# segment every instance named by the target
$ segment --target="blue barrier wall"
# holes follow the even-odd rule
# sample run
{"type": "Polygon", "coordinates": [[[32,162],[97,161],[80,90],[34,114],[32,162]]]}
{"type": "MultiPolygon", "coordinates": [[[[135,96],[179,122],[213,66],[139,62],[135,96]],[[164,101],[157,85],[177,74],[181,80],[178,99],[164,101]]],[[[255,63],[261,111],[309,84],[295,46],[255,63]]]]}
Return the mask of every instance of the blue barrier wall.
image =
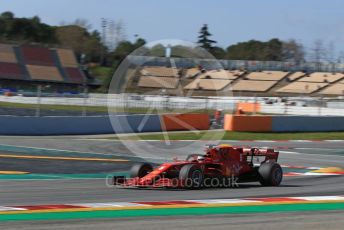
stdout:
{"type": "Polygon", "coordinates": [[[51,135],[92,134],[122,133],[133,132],[146,132],[161,131],[160,119],[158,115],[120,115],[111,117],[111,119],[107,116],[68,117],[40,117],[6,116],[0,116],[0,135],[51,135]]]}
{"type": "MultiPolygon", "coordinates": [[[[110,117],[106,116],[68,117],[40,117],[6,116],[0,116],[0,135],[52,135],[93,134],[121,133],[144,132],[158,132],[162,130],[161,126],[160,115],[119,115],[110,117]]],[[[344,131],[344,117],[332,116],[272,116],[272,132],[305,132],[328,131],[344,131]]]]}
{"type": "Polygon", "coordinates": [[[344,131],[344,117],[334,116],[272,116],[272,132],[307,132],[328,131],[344,131]]]}
{"type": "Polygon", "coordinates": [[[110,119],[112,125],[115,133],[123,133],[144,132],[157,132],[162,131],[160,119],[160,115],[118,115],[116,116],[111,116],[110,119]]]}
{"type": "Polygon", "coordinates": [[[81,134],[98,134],[113,133],[113,128],[112,130],[111,124],[108,118],[104,116],[78,117],[30,117],[8,116],[0,116],[0,134],[3,135],[58,135],[81,134]]]}

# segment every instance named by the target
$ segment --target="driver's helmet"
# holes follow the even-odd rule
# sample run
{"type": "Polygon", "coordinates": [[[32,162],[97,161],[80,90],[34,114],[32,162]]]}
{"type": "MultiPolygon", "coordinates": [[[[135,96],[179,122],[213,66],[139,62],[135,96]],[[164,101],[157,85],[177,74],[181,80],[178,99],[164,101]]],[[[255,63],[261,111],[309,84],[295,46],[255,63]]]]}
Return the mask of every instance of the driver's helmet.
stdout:
{"type": "Polygon", "coordinates": [[[205,157],[203,156],[198,156],[197,159],[199,161],[204,161],[205,159],[205,157]]]}

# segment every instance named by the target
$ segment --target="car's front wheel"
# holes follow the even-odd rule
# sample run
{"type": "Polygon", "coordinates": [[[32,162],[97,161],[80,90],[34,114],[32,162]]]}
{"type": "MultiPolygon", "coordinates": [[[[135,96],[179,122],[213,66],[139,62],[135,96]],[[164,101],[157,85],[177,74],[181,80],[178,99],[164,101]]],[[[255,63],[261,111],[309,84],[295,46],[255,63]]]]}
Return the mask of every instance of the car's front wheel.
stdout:
{"type": "Polygon", "coordinates": [[[198,165],[191,164],[187,164],[182,167],[179,174],[179,178],[182,183],[183,187],[188,188],[199,188],[202,186],[203,182],[203,173],[201,169],[198,165]]]}
{"type": "Polygon", "coordinates": [[[133,178],[137,177],[141,178],[145,176],[152,171],[153,171],[153,168],[151,164],[145,163],[141,163],[133,165],[131,169],[130,170],[130,177],[133,178]]]}

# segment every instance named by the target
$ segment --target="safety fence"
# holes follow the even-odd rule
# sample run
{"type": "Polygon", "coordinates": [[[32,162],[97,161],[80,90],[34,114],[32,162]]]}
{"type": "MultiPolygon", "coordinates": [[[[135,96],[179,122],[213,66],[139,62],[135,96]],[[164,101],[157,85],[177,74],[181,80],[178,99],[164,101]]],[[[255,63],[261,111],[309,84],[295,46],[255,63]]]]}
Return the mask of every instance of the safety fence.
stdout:
{"type": "Polygon", "coordinates": [[[88,97],[37,97],[15,96],[0,96],[0,115],[27,116],[92,116],[122,114],[140,114],[181,113],[194,113],[207,112],[211,115],[216,110],[222,110],[228,113],[232,113],[236,111],[240,108],[244,112],[253,113],[295,115],[307,115],[326,116],[331,115],[344,116],[344,98],[322,98],[292,97],[288,98],[272,97],[232,97],[228,96],[216,97],[181,97],[175,96],[153,95],[121,94],[89,94],[88,97]]]}
{"type": "Polygon", "coordinates": [[[172,58],[161,57],[139,56],[134,56],[132,55],[128,57],[129,62],[135,65],[142,66],[142,65],[159,66],[170,66],[172,62],[176,67],[181,68],[191,68],[197,65],[201,65],[205,68],[214,69],[218,69],[222,68],[229,69],[245,69],[249,71],[271,70],[286,71],[292,72],[294,71],[315,72],[313,71],[328,72],[344,72],[344,63],[329,63],[307,62],[300,62],[300,63],[284,61],[266,61],[244,60],[234,60],[212,59],[186,58],[172,58]]]}
{"type": "Polygon", "coordinates": [[[135,95],[104,95],[91,95],[85,98],[69,97],[36,97],[14,96],[0,96],[0,115],[31,116],[87,116],[115,114],[150,113],[177,112],[175,113],[186,112],[200,112],[197,110],[213,110],[222,109],[228,111],[233,111],[236,101],[228,98],[202,98],[180,97],[174,97],[146,95],[147,96],[135,95]]]}
{"type": "Polygon", "coordinates": [[[275,114],[296,115],[302,115],[323,116],[344,116],[344,109],[342,108],[328,108],[320,106],[315,107],[315,106],[306,107],[304,106],[300,106],[280,105],[261,105],[260,113],[271,114],[275,114]]]}

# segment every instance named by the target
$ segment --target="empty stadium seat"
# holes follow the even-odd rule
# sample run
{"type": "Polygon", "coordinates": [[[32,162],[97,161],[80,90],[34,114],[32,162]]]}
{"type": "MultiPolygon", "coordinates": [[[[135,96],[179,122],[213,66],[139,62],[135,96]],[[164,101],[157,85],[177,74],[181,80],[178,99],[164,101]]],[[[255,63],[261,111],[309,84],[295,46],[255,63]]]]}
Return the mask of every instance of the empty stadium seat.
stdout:
{"type": "Polygon", "coordinates": [[[308,82],[298,82],[298,81],[289,84],[277,90],[276,92],[281,93],[299,93],[308,94],[318,90],[328,85],[328,83],[324,83],[308,82]]]}
{"type": "Polygon", "coordinates": [[[184,89],[191,90],[221,90],[223,89],[231,83],[231,80],[217,79],[202,79],[198,78],[184,87],[184,89]]]}
{"type": "Polygon", "coordinates": [[[205,79],[219,79],[232,80],[236,79],[241,75],[244,73],[240,71],[236,71],[218,70],[212,70],[201,74],[200,77],[200,78],[205,79]]]}
{"type": "Polygon", "coordinates": [[[250,80],[241,80],[239,81],[233,85],[232,90],[235,91],[241,91],[260,92],[264,92],[268,90],[272,87],[278,82],[276,81],[270,81],[256,80],[258,81],[250,80]]]}
{"type": "Polygon", "coordinates": [[[85,77],[80,68],[76,59],[73,51],[68,49],[52,49],[43,47],[23,45],[25,46],[15,46],[7,44],[0,44],[0,79],[31,80],[47,81],[51,82],[53,81],[69,83],[83,84],[85,77]]]}
{"type": "Polygon", "coordinates": [[[13,63],[17,63],[17,60],[12,46],[10,45],[4,44],[0,44],[0,62],[13,63]]]}
{"type": "Polygon", "coordinates": [[[195,77],[202,72],[198,69],[200,68],[189,68],[191,69],[187,69],[185,73],[185,77],[187,78],[191,78],[195,77]]]}
{"type": "Polygon", "coordinates": [[[75,83],[80,84],[84,83],[85,79],[81,72],[78,68],[66,67],[68,68],[64,68],[64,70],[67,75],[72,83],[75,83]]]}
{"type": "Polygon", "coordinates": [[[234,76],[240,76],[244,74],[246,72],[242,70],[229,70],[228,72],[232,74],[234,76]]]}
{"type": "Polygon", "coordinates": [[[60,62],[63,67],[77,67],[78,65],[78,63],[75,56],[73,51],[68,49],[56,49],[57,54],[59,58],[60,62]]]}
{"type": "Polygon", "coordinates": [[[140,71],[142,75],[151,76],[172,77],[178,77],[179,75],[179,70],[175,68],[163,67],[145,67],[140,71]]]}
{"type": "Polygon", "coordinates": [[[344,84],[338,83],[331,85],[320,91],[319,94],[328,95],[344,95],[344,84]]]}
{"type": "Polygon", "coordinates": [[[43,65],[54,66],[55,64],[52,54],[52,52],[50,49],[42,47],[36,47],[26,46],[22,46],[20,49],[25,63],[31,65],[43,65]]]}
{"type": "Polygon", "coordinates": [[[307,76],[306,76],[298,80],[298,81],[303,82],[318,82],[320,83],[325,82],[323,83],[329,82],[333,82],[338,80],[344,77],[344,75],[341,73],[320,72],[319,72],[315,72],[307,76]]]}
{"type": "Polygon", "coordinates": [[[251,80],[265,80],[278,81],[285,77],[288,73],[289,72],[277,71],[264,71],[260,72],[253,72],[249,73],[246,77],[246,79],[251,80]]]}
{"type": "Polygon", "coordinates": [[[298,79],[305,75],[305,73],[303,72],[297,71],[299,72],[295,72],[288,76],[289,81],[293,81],[298,79]]]}
{"type": "Polygon", "coordinates": [[[38,80],[57,81],[63,81],[63,79],[59,72],[57,68],[53,66],[46,66],[30,65],[26,65],[26,67],[30,75],[33,80],[38,80]]]}
{"type": "Polygon", "coordinates": [[[0,78],[5,79],[22,79],[24,78],[24,74],[21,69],[19,65],[15,63],[1,63],[0,61],[0,78]]]}
{"type": "Polygon", "coordinates": [[[138,85],[139,87],[158,88],[163,88],[172,89],[176,88],[179,82],[179,79],[177,78],[169,77],[165,77],[147,76],[141,76],[139,80],[138,85]]]}

